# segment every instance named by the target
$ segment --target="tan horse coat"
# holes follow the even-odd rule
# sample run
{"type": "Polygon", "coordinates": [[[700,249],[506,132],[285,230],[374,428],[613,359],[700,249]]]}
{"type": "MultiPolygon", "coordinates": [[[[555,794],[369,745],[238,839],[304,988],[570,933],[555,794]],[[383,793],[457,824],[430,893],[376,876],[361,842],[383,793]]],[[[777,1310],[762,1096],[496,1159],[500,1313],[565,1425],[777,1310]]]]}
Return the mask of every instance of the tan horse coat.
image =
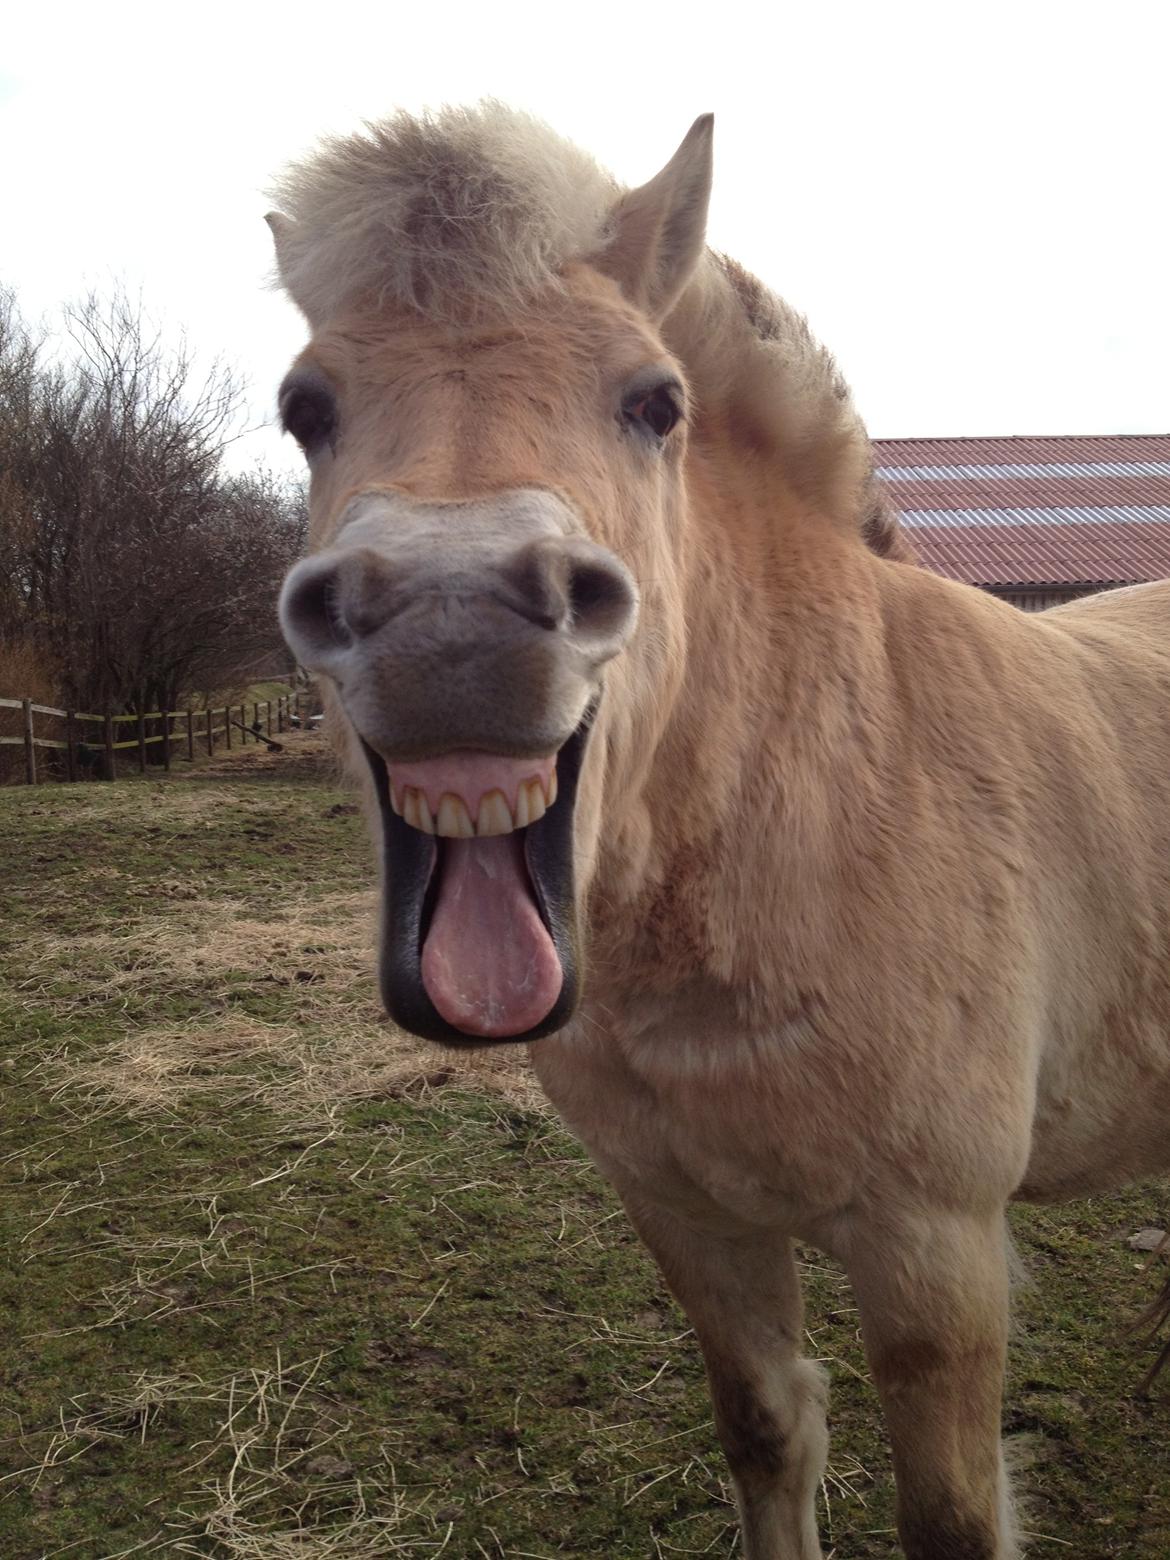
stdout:
{"type": "MultiPolygon", "coordinates": [[[[711,127],[701,120],[667,169],[641,191],[623,192],[538,126],[491,108],[422,122],[403,118],[330,148],[285,179],[275,230],[282,278],[309,318],[314,340],[286,385],[286,416],[311,451],[314,537],[341,581],[361,566],[363,612],[397,565],[389,524],[362,519],[362,563],[353,549],[355,503],[402,521],[455,500],[466,517],[530,489],[554,494],[637,584],[639,618],[608,649],[572,827],[586,967],[583,1003],[571,1024],[532,1046],[546,1092],[611,1180],[698,1332],[737,1489],[748,1560],[813,1560],[820,1552],[812,1503],[826,1452],[821,1374],[800,1357],[800,1301],[790,1241],[809,1241],[842,1260],[854,1285],[896,1456],[901,1541],[910,1560],[1009,1560],[1017,1551],[998,1443],[1008,1294],[1002,1211],[1012,1197],[1056,1198],[1108,1186],[1170,1166],[1170,583],[1117,593],[1033,617],[918,569],[872,481],[869,445],[837,372],[794,315],[736,267],[702,252],[711,127]],[[678,378],[685,422],[654,449],[615,440],[610,390],[649,363],[678,378]]],[[[330,662],[345,730],[394,767],[365,695],[374,665],[330,662]]]]}

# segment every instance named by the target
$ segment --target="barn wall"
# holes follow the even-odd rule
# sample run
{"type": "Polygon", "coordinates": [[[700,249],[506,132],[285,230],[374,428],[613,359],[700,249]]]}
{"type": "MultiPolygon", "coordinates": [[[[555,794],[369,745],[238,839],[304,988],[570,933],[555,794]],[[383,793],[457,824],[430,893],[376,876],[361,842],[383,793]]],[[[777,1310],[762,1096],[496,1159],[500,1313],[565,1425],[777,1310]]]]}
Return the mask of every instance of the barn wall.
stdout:
{"type": "Polygon", "coordinates": [[[1025,611],[1036,612],[1095,593],[1084,589],[1038,591],[1012,591],[996,589],[989,592],[1025,611]]]}

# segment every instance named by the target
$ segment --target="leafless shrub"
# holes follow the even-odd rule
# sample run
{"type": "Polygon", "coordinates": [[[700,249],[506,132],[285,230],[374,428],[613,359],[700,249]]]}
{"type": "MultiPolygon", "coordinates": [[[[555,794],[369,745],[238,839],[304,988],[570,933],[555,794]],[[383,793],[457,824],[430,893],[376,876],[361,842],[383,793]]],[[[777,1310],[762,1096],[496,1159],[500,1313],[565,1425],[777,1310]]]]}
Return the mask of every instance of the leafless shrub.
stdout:
{"type": "Polygon", "coordinates": [[[66,309],[63,350],[50,360],[44,340],[22,323],[11,293],[0,294],[0,644],[20,647],[54,672],[56,699],[86,710],[175,708],[184,693],[250,680],[250,669],[281,646],[274,608],[279,578],[304,541],[304,507],[300,490],[266,472],[229,475],[222,460],[237,427],[243,385],[221,361],[201,372],[185,340],[168,346],[135,301],[118,292],[104,300],[94,296],[66,309]]]}

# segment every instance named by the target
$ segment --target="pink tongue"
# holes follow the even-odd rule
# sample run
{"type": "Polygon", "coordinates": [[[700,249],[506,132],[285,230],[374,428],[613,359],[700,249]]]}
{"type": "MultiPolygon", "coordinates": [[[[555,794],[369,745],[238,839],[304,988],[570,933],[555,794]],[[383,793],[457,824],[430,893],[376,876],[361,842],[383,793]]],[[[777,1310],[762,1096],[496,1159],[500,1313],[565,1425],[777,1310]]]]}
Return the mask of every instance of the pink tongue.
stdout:
{"type": "Polygon", "coordinates": [[[466,1034],[500,1038],[524,1033],[546,1017],[560,995],[563,977],[558,953],[536,907],[523,859],[520,834],[443,841],[437,898],[422,954],[422,978],[429,997],[443,1019],[466,1034]]]}

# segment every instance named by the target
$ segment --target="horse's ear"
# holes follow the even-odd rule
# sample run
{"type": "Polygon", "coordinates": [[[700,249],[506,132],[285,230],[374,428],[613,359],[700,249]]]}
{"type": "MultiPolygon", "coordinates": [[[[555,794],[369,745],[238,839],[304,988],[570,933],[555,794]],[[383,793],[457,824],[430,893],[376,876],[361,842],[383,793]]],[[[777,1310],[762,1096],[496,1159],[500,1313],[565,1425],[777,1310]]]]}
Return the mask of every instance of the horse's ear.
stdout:
{"type": "Polygon", "coordinates": [[[263,217],[272,234],[274,245],[277,273],[284,288],[291,293],[291,266],[293,242],[297,225],[294,220],[277,211],[270,211],[263,217]]]}
{"type": "Polygon", "coordinates": [[[712,175],[713,114],[707,114],[696,120],[671,160],[652,180],[623,197],[613,212],[613,238],[595,263],[600,270],[617,280],[628,298],[656,319],[664,318],[678,298],[703,251],[712,175]]]}
{"type": "Polygon", "coordinates": [[[319,301],[319,291],[315,293],[307,283],[303,237],[300,225],[297,221],[278,211],[270,211],[263,217],[272,235],[274,245],[277,277],[280,286],[305,317],[311,328],[318,329],[322,322],[316,307],[319,301]]]}

